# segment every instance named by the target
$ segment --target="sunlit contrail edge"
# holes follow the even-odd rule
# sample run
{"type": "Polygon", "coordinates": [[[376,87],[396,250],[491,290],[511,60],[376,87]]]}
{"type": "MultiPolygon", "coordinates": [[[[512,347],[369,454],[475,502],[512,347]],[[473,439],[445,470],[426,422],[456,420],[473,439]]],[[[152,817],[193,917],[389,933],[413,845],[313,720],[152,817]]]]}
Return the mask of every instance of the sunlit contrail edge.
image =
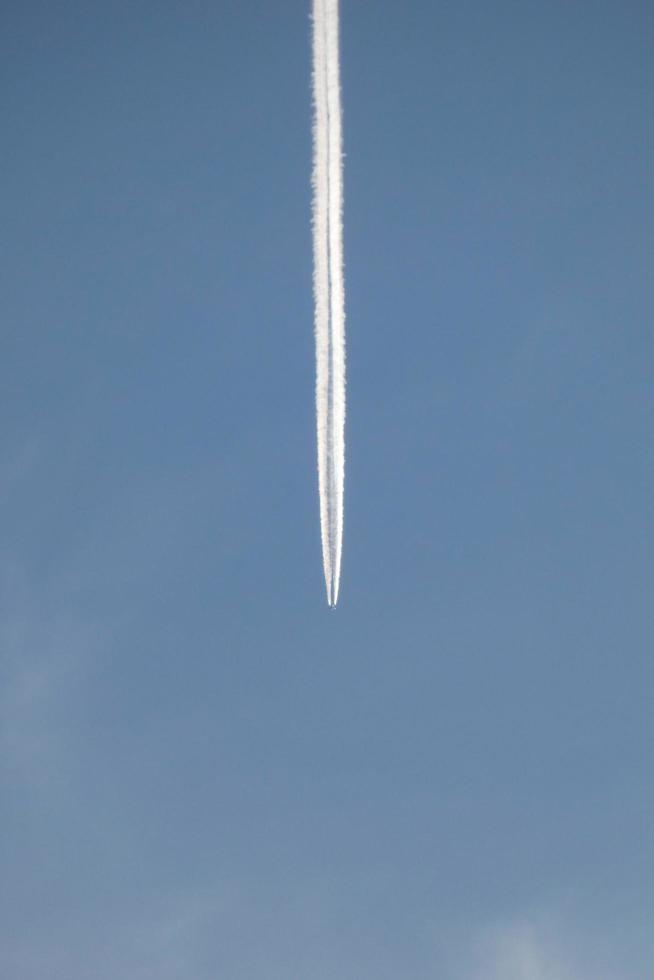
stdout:
{"type": "Polygon", "coordinates": [[[345,331],[342,223],[343,196],[339,48],[338,0],[313,0],[313,87],[314,109],[313,148],[313,218],[317,435],[320,513],[323,561],[328,603],[334,608],[338,600],[343,530],[345,394],[345,331]]]}

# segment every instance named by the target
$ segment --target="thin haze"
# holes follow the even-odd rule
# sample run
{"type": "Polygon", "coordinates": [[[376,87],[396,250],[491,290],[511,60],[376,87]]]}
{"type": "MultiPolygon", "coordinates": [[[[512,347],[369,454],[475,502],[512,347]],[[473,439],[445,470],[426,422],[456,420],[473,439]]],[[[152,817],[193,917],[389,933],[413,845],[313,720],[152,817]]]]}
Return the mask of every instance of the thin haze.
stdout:
{"type": "Polygon", "coordinates": [[[345,396],[345,330],[342,231],[342,145],[338,35],[338,0],[313,0],[313,75],[315,116],[314,120],[313,209],[317,438],[322,549],[328,604],[336,606],[339,589],[343,526],[345,396]]]}

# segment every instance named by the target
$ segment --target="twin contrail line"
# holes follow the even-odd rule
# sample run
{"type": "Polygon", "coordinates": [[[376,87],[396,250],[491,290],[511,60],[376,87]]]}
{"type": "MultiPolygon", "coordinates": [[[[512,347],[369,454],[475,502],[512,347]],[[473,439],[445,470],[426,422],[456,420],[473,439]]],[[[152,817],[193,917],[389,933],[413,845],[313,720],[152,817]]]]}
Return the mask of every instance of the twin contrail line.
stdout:
{"type": "Polygon", "coordinates": [[[313,146],[313,220],[317,436],[320,514],[323,560],[328,604],[334,608],[338,599],[342,550],[345,444],[345,330],[342,215],[343,205],[342,137],[340,85],[338,0],[313,0],[313,88],[314,110],[313,146]]]}

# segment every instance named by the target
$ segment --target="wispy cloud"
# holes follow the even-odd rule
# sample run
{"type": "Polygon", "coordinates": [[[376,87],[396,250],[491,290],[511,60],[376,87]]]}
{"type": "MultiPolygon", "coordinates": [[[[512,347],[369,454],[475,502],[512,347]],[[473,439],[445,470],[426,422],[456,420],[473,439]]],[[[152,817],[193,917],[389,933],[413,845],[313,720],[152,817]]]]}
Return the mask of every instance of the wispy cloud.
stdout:
{"type": "Polygon", "coordinates": [[[480,929],[471,944],[471,961],[463,972],[464,980],[619,980],[609,973],[603,972],[596,962],[586,963],[583,952],[589,945],[578,937],[576,942],[572,932],[550,917],[519,918],[503,924],[496,924],[480,929]]]}
{"type": "Polygon", "coordinates": [[[66,761],[65,735],[69,709],[78,695],[88,653],[94,642],[92,632],[82,621],[56,610],[49,610],[46,603],[31,594],[15,571],[4,568],[1,591],[3,614],[0,620],[0,668],[2,681],[0,688],[0,770],[3,780],[14,780],[33,789],[43,790],[55,780],[65,779],[66,761]]]}

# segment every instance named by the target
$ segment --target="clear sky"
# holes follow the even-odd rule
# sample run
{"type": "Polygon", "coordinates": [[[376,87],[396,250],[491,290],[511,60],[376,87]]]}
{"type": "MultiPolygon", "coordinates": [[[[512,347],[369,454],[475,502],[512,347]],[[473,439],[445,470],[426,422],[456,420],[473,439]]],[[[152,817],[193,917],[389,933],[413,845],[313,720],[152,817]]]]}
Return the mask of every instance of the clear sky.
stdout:
{"type": "Polygon", "coordinates": [[[349,399],[344,557],[339,608],[328,611],[321,568],[314,433],[310,206],[311,128],[309,3],[292,0],[5,1],[0,10],[1,228],[0,603],[0,976],[12,980],[650,980],[654,972],[653,688],[654,566],[654,160],[654,7],[651,2],[558,0],[344,1],[342,9],[349,399]]]}

